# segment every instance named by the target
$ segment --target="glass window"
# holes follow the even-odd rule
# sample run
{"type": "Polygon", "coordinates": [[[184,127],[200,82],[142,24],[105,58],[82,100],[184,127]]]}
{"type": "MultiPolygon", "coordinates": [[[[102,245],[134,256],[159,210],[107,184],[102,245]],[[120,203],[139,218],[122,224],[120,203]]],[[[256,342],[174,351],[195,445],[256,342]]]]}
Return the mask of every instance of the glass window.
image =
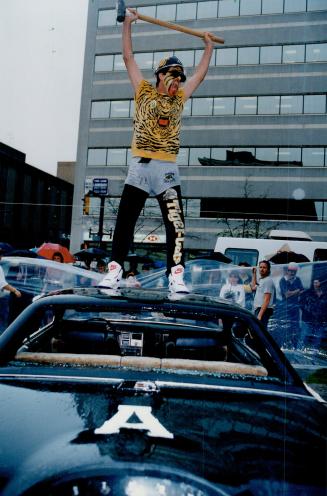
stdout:
{"type": "Polygon", "coordinates": [[[201,207],[201,203],[200,199],[188,199],[186,202],[186,207],[185,212],[187,217],[192,217],[199,218],[200,216],[201,207]]]}
{"type": "MultiPolygon", "coordinates": [[[[148,6],[144,7],[137,7],[137,12],[141,14],[155,18],[156,14],[156,7],[154,6],[148,6]]],[[[143,23],[147,21],[138,20],[138,24],[139,22],[143,23]]]]}
{"type": "Polygon", "coordinates": [[[185,68],[186,67],[193,67],[194,65],[194,51],[192,50],[186,50],[182,51],[175,51],[174,53],[182,62],[185,68]]]}
{"type": "Polygon", "coordinates": [[[98,102],[92,102],[91,109],[91,118],[94,119],[102,119],[109,118],[110,110],[110,101],[100,101],[98,102]]]}
{"type": "Polygon", "coordinates": [[[138,65],[141,69],[152,69],[153,65],[153,54],[151,53],[135,53],[134,57],[138,65]]]}
{"type": "Polygon", "coordinates": [[[191,114],[191,104],[192,100],[190,99],[189,99],[184,103],[184,107],[183,114],[185,116],[190,116],[191,114]]]}
{"type": "Polygon", "coordinates": [[[261,14],[261,0],[241,0],[240,9],[240,15],[246,15],[261,14]]]}
{"type": "Polygon", "coordinates": [[[237,16],[239,15],[239,0],[219,0],[218,12],[218,16],[220,17],[237,16]]]}
{"type": "Polygon", "coordinates": [[[176,4],[169,4],[165,5],[157,5],[157,18],[162,20],[166,20],[170,21],[171,20],[175,20],[176,16],[176,4]]]}
{"type": "Polygon", "coordinates": [[[273,162],[277,161],[278,151],[278,149],[276,148],[257,148],[256,151],[256,158],[260,160],[269,161],[273,162]]]}
{"type": "Polygon", "coordinates": [[[132,156],[131,149],[127,149],[127,164],[130,164],[131,162],[132,156]]]}
{"type": "Polygon", "coordinates": [[[305,95],[304,98],[304,113],[326,113],[326,95],[305,95]]]}
{"type": "Polygon", "coordinates": [[[284,12],[301,12],[306,11],[306,0],[285,0],[285,3],[284,12]]]}
{"type": "Polygon", "coordinates": [[[306,61],[308,62],[312,62],[327,61],[327,43],[323,43],[321,44],[311,44],[307,45],[306,50],[306,61]]]}
{"type": "Polygon", "coordinates": [[[281,114],[285,114],[302,113],[303,111],[303,96],[301,95],[292,95],[288,96],[281,96],[280,108],[280,112],[281,114]]]}
{"type": "Polygon", "coordinates": [[[177,20],[181,20],[196,19],[196,10],[197,4],[195,3],[178,3],[177,6],[177,13],[176,18],[177,20]]]}
{"type": "Polygon", "coordinates": [[[322,10],[327,10],[326,0],[308,0],[307,6],[307,10],[309,11],[322,10]]]}
{"type": "Polygon", "coordinates": [[[112,118],[114,117],[118,118],[129,117],[129,103],[131,103],[127,100],[124,100],[120,101],[116,100],[118,101],[112,101],[111,104],[111,110],[110,115],[112,118]]]}
{"type": "Polygon", "coordinates": [[[279,114],[279,109],[280,97],[278,96],[266,96],[264,97],[258,97],[258,114],[279,114]]]}
{"type": "Polygon", "coordinates": [[[212,115],[213,105],[213,98],[193,98],[192,101],[192,115],[212,115]]]}
{"type": "Polygon", "coordinates": [[[123,58],[121,54],[116,54],[114,57],[114,69],[115,71],[126,70],[125,64],[124,63],[123,58]]]}
{"type": "Polygon", "coordinates": [[[214,115],[234,115],[235,98],[233,97],[215,97],[214,100],[214,115]]]}
{"type": "MultiPolygon", "coordinates": [[[[195,53],[195,66],[197,66],[200,61],[201,58],[203,54],[203,49],[199,50],[196,50],[195,53]]],[[[215,56],[214,51],[210,60],[210,66],[214,66],[215,64],[215,56]]]]}
{"type": "Polygon", "coordinates": [[[178,165],[185,166],[189,165],[188,164],[189,149],[187,148],[180,148],[177,157],[176,161],[178,165]]]}
{"type": "Polygon", "coordinates": [[[302,161],[304,166],[324,166],[324,148],[303,148],[302,151],[302,161]]]}
{"type": "Polygon", "coordinates": [[[113,62],[114,56],[112,55],[97,55],[95,58],[95,69],[94,67],[95,72],[112,71],[113,69],[113,62]]]}
{"type": "Polygon", "coordinates": [[[107,158],[107,165],[126,165],[126,149],[121,148],[123,149],[108,149],[107,158]]]}
{"type": "Polygon", "coordinates": [[[211,153],[211,158],[218,160],[223,160],[224,162],[227,158],[227,150],[231,151],[233,149],[229,148],[212,148],[211,153]]]}
{"type": "Polygon", "coordinates": [[[135,100],[131,100],[130,103],[130,117],[133,117],[134,116],[135,108],[135,100]]]}
{"type": "Polygon", "coordinates": [[[283,0],[262,0],[262,14],[281,13],[283,12],[283,0]]]}
{"type": "Polygon", "coordinates": [[[148,198],[145,204],[143,211],[143,215],[146,217],[160,217],[161,213],[160,208],[158,202],[155,198],[148,198]]]}
{"type": "Polygon", "coordinates": [[[190,148],[189,164],[192,165],[200,165],[199,158],[202,158],[207,157],[205,158],[210,158],[210,148],[190,148]]]}
{"type": "Polygon", "coordinates": [[[230,48],[226,49],[217,49],[216,52],[216,65],[219,66],[232,65],[236,65],[237,63],[237,49],[235,48],[230,48]]]}
{"type": "Polygon", "coordinates": [[[236,100],[236,114],[256,114],[257,104],[257,97],[237,97],[236,100]]]}
{"type": "Polygon", "coordinates": [[[117,14],[115,9],[112,9],[108,10],[101,10],[99,11],[98,20],[98,27],[111,26],[116,25],[116,20],[117,14]]]}
{"type": "Polygon", "coordinates": [[[282,47],[283,46],[268,46],[266,47],[261,47],[260,50],[260,64],[281,63],[282,47]]]}
{"type": "Polygon", "coordinates": [[[288,46],[284,46],[283,49],[283,63],[287,63],[304,62],[304,45],[290,45],[288,46]]]}
{"type": "Polygon", "coordinates": [[[301,149],[299,148],[280,148],[279,151],[279,156],[278,160],[281,161],[293,162],[295,161],[300,162],[301,160],[301,149]]]}
{"type": "Polygon", "coordinates": [[[94,149],[90,148],[92,149],[88,149],[88,156],[87,165],[92,166],[105,166],[106,164],[106,156],[107,150],[106,148],[100,149],[94,149]]]}
{"type": "Polygon", "coordinates": [[[246,47],[244,48],[239,48],[238,51],[238,64],[241,65],[259,64],[259,47],[246,47]]]}
{"type": "Polygon", "coordinates": [[[215,18],[217,17],[218,1],[206,1],[202,2],[198,2],[198,8],[197,17],[198,19],[209,18],[207,19],[215,18]]]}

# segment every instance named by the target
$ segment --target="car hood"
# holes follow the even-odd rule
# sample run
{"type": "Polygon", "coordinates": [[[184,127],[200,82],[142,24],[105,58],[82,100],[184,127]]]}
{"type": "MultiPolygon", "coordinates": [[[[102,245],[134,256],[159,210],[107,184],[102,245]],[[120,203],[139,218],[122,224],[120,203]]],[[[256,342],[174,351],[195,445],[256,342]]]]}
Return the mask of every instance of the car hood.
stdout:
{"type": "MultiPolygon", "coordinates": [[[[0,385],[1,408],[0,427],[0,444],[1,448],[0,471],[1,490],[3,495],[18,494],[38,481],[72,469],[85,470],[88,465],[105,467],[109,470],[119,466],[131,467],[137,464],[154,467],[166,467],[168,471],[181,470],[216,484],[233,489],[252,486],[264,480],[324,488],[325,478],[326,448],[326,407],[312,398],[294,395],[283,396],[248,390],[246,394],[234,388],[204,390],[166,384],[158,388],[153,384],[117,381],[110,384],[44,381],[34,382],[28,379],[18,382],[8,379],[0,385]]],[[[254,492],[248,494],[276,494],[272,492],[254,492]]]]}

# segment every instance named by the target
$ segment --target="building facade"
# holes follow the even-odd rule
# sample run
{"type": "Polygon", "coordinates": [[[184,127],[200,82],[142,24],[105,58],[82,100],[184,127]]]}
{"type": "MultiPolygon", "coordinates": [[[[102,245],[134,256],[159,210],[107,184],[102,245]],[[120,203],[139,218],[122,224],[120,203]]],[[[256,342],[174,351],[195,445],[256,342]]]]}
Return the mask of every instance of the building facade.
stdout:
{"type": "Polygon", "coordinates": [[[29,248],[40,245],[44,242],[53,242],[69,246],[72,214],[73,185],[30,165],[25,162],[25,154],[0,142],[0,240],[11,244],[16,248],[29,248]]]}
{"type": "MultiPolygon", "coordinates": [[[[139,0],[133,6],[145,15],[213,33],[224,38],[225,44],[216,46],[206,79],[185,105],[178,162],[180,166],[186,218],[186,248],[193,250],[213,249],[218,234],[261,236],[270,228],[304,230],[315,240],[327,241],[327,133],[326,110],[327,42],[327,0],[218,0],[182,2],[139,0]]],[[[90,0],[88,19],[72,224],[72,250],[78,249],[82,241],[97,243],[100,236],[109,249],[119,200],[129,161],[133,114],[133,95],[121,55],[121,25],[116,22],[114,0],[90,0]],[[104,187],[102,201],[97,189],[101,180],[104,187]],[[98,226],[101,212],[103,216],[103,226],[98,226]]],[[[154,82],[153,71],[160,59],[173,53],[181,59],[189,76],[201,57],[203,43],[200,38],[139,21],[132,28],[134,52],[145,78],[154,82]]],[[[134,243],[144,247],[164,247],[165,237],[160,213],[155,199],[149,199],[136,228],[134,243]]]]}

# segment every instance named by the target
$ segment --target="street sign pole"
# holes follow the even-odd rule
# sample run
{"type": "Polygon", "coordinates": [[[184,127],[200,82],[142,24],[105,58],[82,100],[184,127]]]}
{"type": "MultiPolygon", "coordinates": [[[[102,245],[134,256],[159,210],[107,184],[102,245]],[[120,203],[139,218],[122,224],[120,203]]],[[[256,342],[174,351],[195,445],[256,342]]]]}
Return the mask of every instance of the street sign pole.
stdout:
{"type": "Polygon", "coordinates": [[[103,247],[102,239],[103,237],[104,209],[105,205],[105,200],[108,196],[108,178],[93,178],[93,195],[100,197],[100,204],[99,221],[98,234],[99,248],[102,249],[103,247]]]}

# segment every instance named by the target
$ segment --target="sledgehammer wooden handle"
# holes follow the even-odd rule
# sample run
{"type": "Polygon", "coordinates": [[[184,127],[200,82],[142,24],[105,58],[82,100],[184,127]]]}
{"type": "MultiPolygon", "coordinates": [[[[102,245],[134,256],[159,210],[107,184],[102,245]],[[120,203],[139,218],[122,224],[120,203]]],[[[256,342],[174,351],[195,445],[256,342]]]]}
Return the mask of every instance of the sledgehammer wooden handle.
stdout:
{"type": "MultiPolygon", "coordinates": [[[[204,33],[200,31],[180,25],[171,23],[169,22],[154,18],[138,13],[138,19],[154,24],[156,24],[166,28],[178,31],[185,33],[202,38],[203,40],[204,38],[204,33]]],[[[215,36],[211,36],[212,40],[217,43],[224,44],[224,39],[220,37],[215,36]]]]}

